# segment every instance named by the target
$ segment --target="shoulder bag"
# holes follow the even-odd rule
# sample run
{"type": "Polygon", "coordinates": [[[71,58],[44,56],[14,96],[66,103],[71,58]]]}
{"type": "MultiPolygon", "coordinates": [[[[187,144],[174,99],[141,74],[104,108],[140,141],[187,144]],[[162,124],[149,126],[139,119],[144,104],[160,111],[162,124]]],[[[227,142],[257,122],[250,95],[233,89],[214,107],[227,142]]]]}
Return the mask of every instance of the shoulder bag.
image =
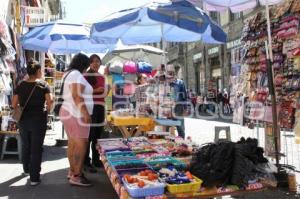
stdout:
{"type": "Polygon", "coordinates": [[[63,78],[62,85],[60,91],[60,93],[56,100],[55,101],[55,105],[53,110],[55,115],[55,116],[59,116],[60,109],[64,101],[63,96],[64,84],[67,77],[73,70],[72,70],[63,78]]]}
{"type": "Polygon", "coordinates": [[[36,83],[29,96],[30,97],[28,97],[26,102],[23,107],[19,106],[18,106],[15,108],[14,109],[12,113],[12,117],[11,115],[12,119],[13,119],[17,122],[19,122],[22,116],[23,112],[29,101],[32,96],[33,93],[36,87],[36,83]]]}

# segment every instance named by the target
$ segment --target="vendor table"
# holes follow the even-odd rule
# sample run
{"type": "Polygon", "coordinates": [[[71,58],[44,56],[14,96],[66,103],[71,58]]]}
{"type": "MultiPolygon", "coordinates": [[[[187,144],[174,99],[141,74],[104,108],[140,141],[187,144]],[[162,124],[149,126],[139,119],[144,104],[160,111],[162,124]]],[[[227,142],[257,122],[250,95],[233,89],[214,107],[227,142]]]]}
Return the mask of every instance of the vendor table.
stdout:
{"type": "Polygon", "coordinates": [[[117,127],[121,132],[124,138],[127,138],[137,136],[146,131],[151,131],[154,129],[155,125],[167,126],[171,127],[172,126],[181,126],[182,121],[178,120],[164,119],[156,119],[145,117],[140,117],[126,116],[128,117],[120,116],[115,116],[109,115],[107,118],[108,125],[112,128],[113,127],[117,127]]]}
{"type": "Polygon", "coordinates": [[[149,131],[153,130],[155,126],[155,122],[152,118],[140,117],[135,117],[131,116],[123,117],[113,116],[109,115],[107,118],[108,125],[111,127],[115,126],[116,127],[120,130],[124,138],[127,138],[136,136],[141,134],[141,132],[145,131],[149,131]]]}
{"type": "MultiPolygon", "coordinates": [[[[259,186],[254,187],[253,186],[251,190],[246,190],[228,191],[224,191],[224,193],[216,193],[216,188],[214,189],[200,190],[198,192],[192,193],[182,193],[174,194],[166,193],[160,198],[169,199],[182,198],[186,198],[193,199],[191,198],[203,199],[207,199],[211,198],[224,196],[229,195],[234,196],[243,195],[249,193],[257,192],[266,190],[266,186],[264,188],[262,184],[259,184],[259,186]]],[[[129,195],[125,188],[120,181],[116,172],[108,163],[106,158],[102,153],[101,156],[101,160],[104,166],[106,172],[112,184],[112,185],[119,196],[120,199],[134,199],[129,196],[129,195]]]]}

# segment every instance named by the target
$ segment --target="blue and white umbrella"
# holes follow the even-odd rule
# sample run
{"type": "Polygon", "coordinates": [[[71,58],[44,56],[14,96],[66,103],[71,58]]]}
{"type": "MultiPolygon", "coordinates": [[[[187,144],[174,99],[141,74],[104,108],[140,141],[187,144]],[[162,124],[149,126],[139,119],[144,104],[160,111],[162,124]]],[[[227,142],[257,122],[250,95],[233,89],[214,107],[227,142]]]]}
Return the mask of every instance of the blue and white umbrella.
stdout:
{"type": "MultiPolygon", "coordinates": [[[[237,12],[246,11],[244,10],[255,8],[258,4],[259,3],[262,5],[272,5],[277,4],[283,1],[283,0],[238,0],[221,0],[223,1],[217,0],[204,0],[204,5],[207,10],[212,11],[223,11],[228,9],[229,8],[233,13],[237,12]]],[[[188,0],[195,3],[200,2],[200,0],[188,0]]]]}
{"type": "Polygon", "coordinates": [[[120,11],[109,16],[102,21],[93,24],[91,30],[91,39],[92,39],[100,43],[115,42],[119,39],[125,44],[129,45],[134,44],[154,43],[162,41],[177,42],[186,42],[199,41],[201,40],[206,43],[218,44],[226,42],[227,36],[223,30],[208,17],[201,9],[194,6],[190,3],[186,1],[177,1],[179,2],[159,3],[151,3],[145,6],[137,8],[120,11]]]}
{"type": "Polygon", "coordinates": [[[24,35],[21,42],[24,49],[45,52],[49,52],[59,54],[71,54],[80,52],[93,53],[104,53],[114,48],[116,46],[113,44],[93,44],[89,38],[90,32],[89,28],[81,24],[66,23],[66,22],[59,21],[57,22],[47,23],[37,26],[24,35]]]}

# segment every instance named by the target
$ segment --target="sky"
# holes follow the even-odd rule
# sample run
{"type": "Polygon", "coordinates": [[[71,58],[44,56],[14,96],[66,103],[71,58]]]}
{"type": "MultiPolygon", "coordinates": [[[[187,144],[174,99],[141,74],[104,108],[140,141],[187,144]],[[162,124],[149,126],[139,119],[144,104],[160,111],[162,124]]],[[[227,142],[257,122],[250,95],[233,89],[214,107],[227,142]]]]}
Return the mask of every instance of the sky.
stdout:
{"type": "Polygon", "coordinates": [[[66,21],[77,23],[91,23],[96,22],[100,20],[104,17],[114,12],[125,9],[130,8],[138,7],[145,4],[149,2],[151,2],[151,0],[62,0],[64,7],[65,5],[66,11],[66,21]]]}

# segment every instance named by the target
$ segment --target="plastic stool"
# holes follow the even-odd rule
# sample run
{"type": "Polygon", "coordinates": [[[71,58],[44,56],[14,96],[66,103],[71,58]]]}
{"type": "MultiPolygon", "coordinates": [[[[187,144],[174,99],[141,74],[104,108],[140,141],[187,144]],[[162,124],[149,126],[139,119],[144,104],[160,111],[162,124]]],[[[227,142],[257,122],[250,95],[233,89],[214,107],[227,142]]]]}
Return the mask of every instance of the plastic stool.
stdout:
{"type": "Polygon", "coordinates": [[[216,126],[215,129],[215,137],[214,141],[215,143],[221,141],[231,141],[231,139],[230,126],[216,126]],[[220,133],[223,131],[225,131],[226,135],[226,136],[225,140],[224,138],[220,138],[220,133]]]}
{"type": "Polygon", "coordinates": [[[5,154],[6,155],[18,155],[20,162],[22,158],[21,145],[21,139],[19,134],[15,134],[17,135],[5,135],[4,138],[2,148],[1,156],[1,160],[3,160],[5,154]],[[13,138],[17,140],[17,151],[7,151],[7,144],[9,139],[10,139],[13,138]]]}

